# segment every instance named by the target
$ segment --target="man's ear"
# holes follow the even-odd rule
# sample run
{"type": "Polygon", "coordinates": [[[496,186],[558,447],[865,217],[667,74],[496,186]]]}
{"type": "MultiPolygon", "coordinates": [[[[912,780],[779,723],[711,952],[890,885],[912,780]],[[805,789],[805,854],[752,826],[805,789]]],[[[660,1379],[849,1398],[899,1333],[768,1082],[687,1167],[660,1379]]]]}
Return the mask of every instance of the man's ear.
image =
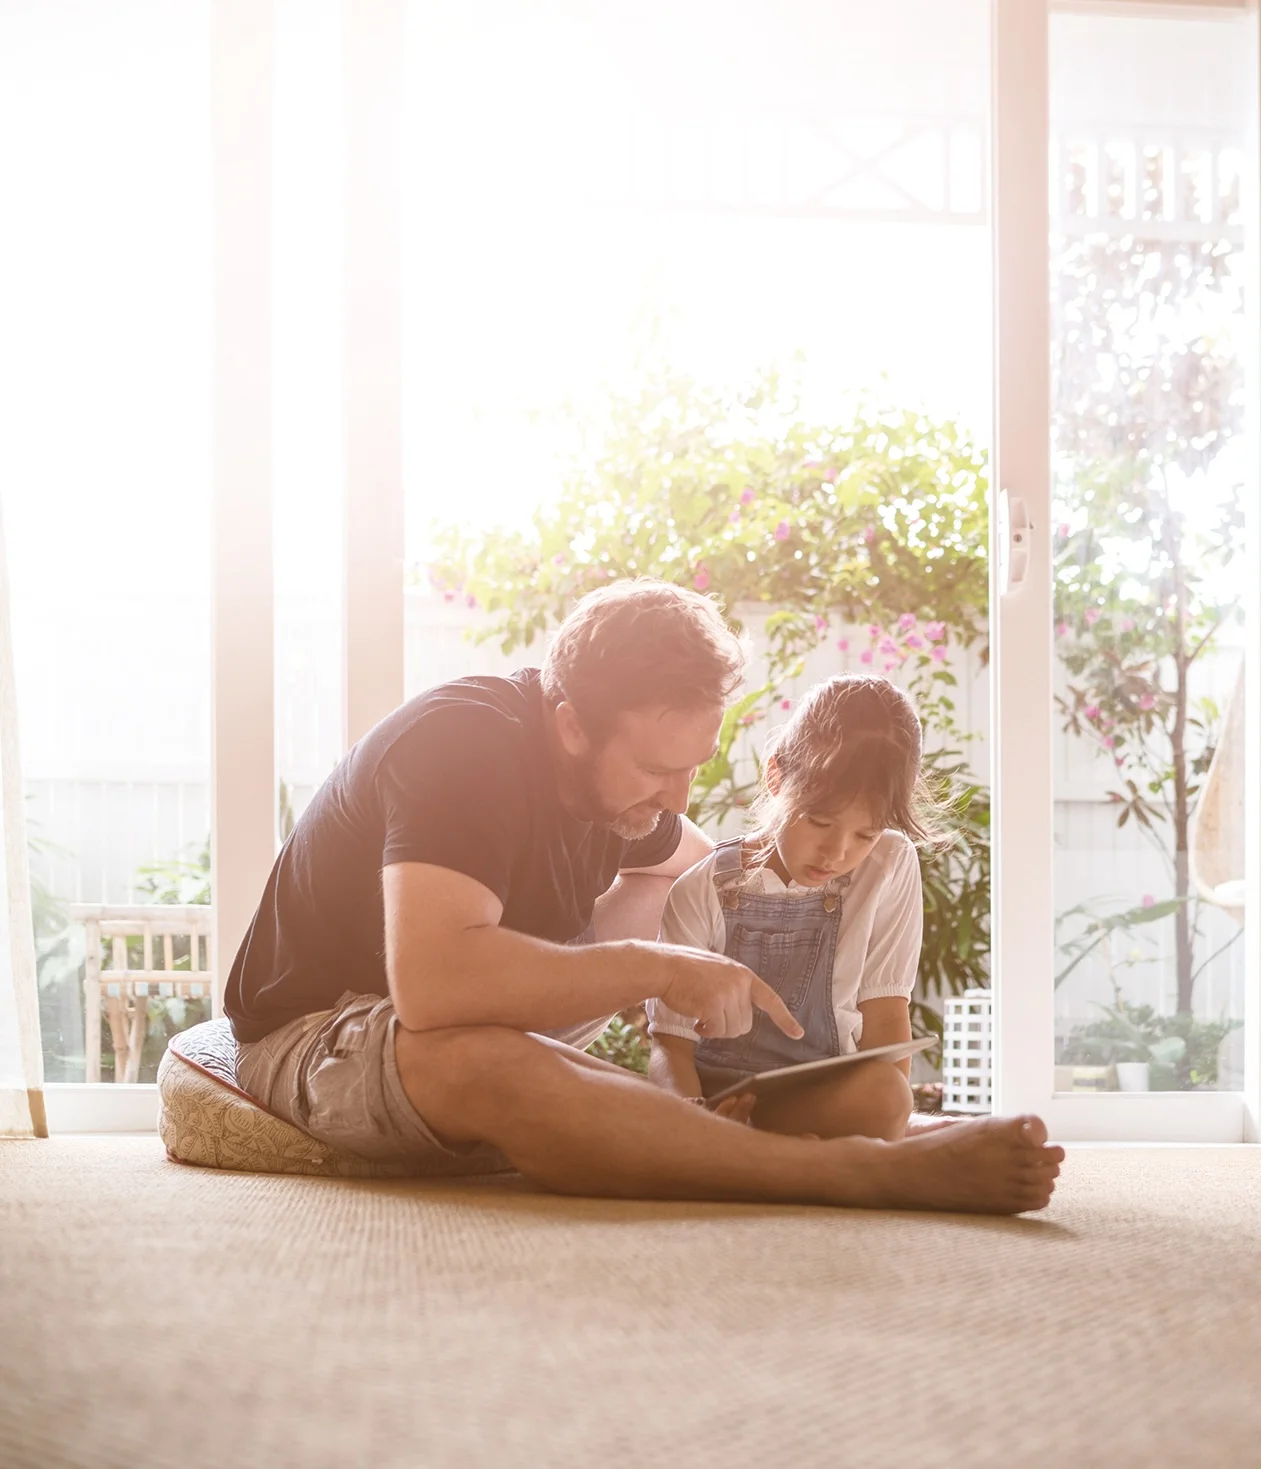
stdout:
{"type": "Polygon", "coordinates": [[[591,751],[591,741],[584,731],[574,706],[563,700],[554,709],[555,730],[562,747],[569,756],[577,758],[584,757],[591,751]]]}
{"type": "Polygon", "coordinates": [[[764,769],[764,776],[767,788],[772,795],[778,795],[782,784],[782,772],[775,756],[770,754],[766,761],[764,769]]]}

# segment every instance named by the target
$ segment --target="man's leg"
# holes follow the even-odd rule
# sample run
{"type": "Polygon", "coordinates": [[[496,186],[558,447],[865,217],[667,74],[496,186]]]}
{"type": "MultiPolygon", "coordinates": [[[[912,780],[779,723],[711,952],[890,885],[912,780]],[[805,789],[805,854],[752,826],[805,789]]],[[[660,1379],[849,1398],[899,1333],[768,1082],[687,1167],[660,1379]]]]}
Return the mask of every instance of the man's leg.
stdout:
{"type": "Polygon", "coordinates": [[[435,1133],[448,1142],[486,1141],[495,1145],[525,1174],[557,1192],[628,1198],[796,1201],[872,1207],[921,1207],[1014,1214],[1047,1204],[1064,1151],[1045,1146],[1046,1130],[1037,1118],[985,1119],[896,1143],[853,1137],[816,1142],[735,1124],[655,1088],[618,1068],[576,1057],[565,1047],[506,1028],[484,1027],[428,1032],[394,1032],[399,1073],[409,1100],[435,1133]]]}

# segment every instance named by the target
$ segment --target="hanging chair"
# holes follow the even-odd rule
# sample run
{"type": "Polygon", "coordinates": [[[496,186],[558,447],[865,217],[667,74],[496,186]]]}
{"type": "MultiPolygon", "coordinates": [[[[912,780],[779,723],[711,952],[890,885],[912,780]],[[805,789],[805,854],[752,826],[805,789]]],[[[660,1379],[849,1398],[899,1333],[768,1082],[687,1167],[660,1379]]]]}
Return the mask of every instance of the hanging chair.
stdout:
{"type": "Polygon", "coordinates": [[[1203,899],[1221,908],[1242,925],[1245,907],[1244,772],[1244,673],[1242,664],[1222,722],[1220,737],[1208,770],[1192,822],[1190,837],[1190,870],[1193,888],[1203,899]]]}

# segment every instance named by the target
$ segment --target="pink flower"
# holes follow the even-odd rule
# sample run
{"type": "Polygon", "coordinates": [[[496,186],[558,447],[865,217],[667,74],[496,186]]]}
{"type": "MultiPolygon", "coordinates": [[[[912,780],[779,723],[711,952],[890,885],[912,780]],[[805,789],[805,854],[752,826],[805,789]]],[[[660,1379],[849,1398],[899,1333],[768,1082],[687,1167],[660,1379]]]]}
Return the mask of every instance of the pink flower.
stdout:
{"type": "Polygon", "coordinates": [[[914,649],[922,649],[925,645],[924,641],[918,634],[912,633],[906,640],[906,647],[914,649]]]}
{"type": "Polygon", "coordinates": [[[835,482],[838,476],[838,471],[834,468],[830,468],[825,471],[823,478],[829,482],[835,482]]]}
{"type": "Polygon", "coordinates": [[[755,492],[752,486],[746,486],[741,495],[740,499],[740,503],[746,506],[754,502],[755,497],[755,492]]]}
{"type": "Polygon", "coordinates": [[[864,540],[868,543],[874,542],[875,537],[875,533],[874,529],[869,527],[864,531],[864,540]]]}
{"type": "Polygon", "coordinates": [[[1141,899],[1141,903],[1144,908],[1148,908],[1154,906],[1154,896],[1151,894],[1144,894],[1141,899]]]}
{"type": "Polygon", "coordinates": [[[739,724],[747,726],[754,724],[754,715],[750,714],[745,715],[740,717],[739,724]]]}
{"type": "Polygon", "coordinates": [[[828,627],[828,619],[824,616],[820,615],[816,615],[814,619],[815,631],[821,635],[827,631],[828,627]]]}
{"type": "Polygon", "coordinates": [[[930,657],[935,661],[939,663],[945,661],[947,655],[947,651],[942,645],[937,645],[932,648],[930,657]]]}
{"type": "Polygon", "coordinates": [[[1088,608],[1085,614],[1085,621],[1088,626],[1092,626],[1098,621],[1101,614],[1097,608],[1088,608]]]}
{"type": "Polygon", "coordinates": [[[888,657],[892,657],[900,654],[900,649],[894,640],[889,636],[885,636],[880,642],[878,646],[878,651],[888,657]]]}
{"type": "Polygon", "coordinates": [[[1098,705],[1093,704],[1086,706],[1083,712],[1086,718],[1092,721],[1096,720],[1099,716],[1100,710],[1098,705]]]}
{"type": "Polygon", "coordinates": [[[941,621],[933,621],[925,624],[924,633],[929,642],[941,642],[946,635],[946,624],[941,621]]]}
{"type": "Polygon", "coordinates": [[[470,609],[474,608],[478,605],[476,597],[470,593],[466,598],[466,604],[470,609]]]}
{"type": "Polygon", "coordinates": [[[453,603],[455,599],[455,593],[451,591],[444,592],[444,602],[449,603],[453,603]]]}
{"type": "Polygon", "coordinates": [[[1119,627],[1122,632],[1129,632],[1134,630],[1135,624],[1132,618],[1125,617],[1120,620],[1119,627]]]}
{"type": "Polygon", "coordinates": [[[1146,712],[1154,708],[1156,701],[1154,695],[1146,693],[1139,698],[1139,707],[1146,712]]]}
{"type": "Polygon", "coordinates": [[[873,652],[870,648],[863,651],[860,656],[860,661],[865,664],[871,664],[873,661],[873,652]]]}
{"type": "Polygon", "coordinates": [[[738,506],[732,509],[729,515],[729,521],[734,524],[739,522],[741,519],[741,512],[738,506]]]}
{"type": "Polygon", "coordinates": [[[774,532],[774,539],[781,542],[787,540],[790,535],[790,528],[787,520],[781,520],[778,524],[774,532]]]}
{"type": "Polygon", "coordinates": [[[896,669],[898,665],[896,660],[885,661],[884,668],[885,672],[887,673],[896,669]]]}
{"type": "Polygon", "coordinates": [[[917,619],[915,615],[908,612],[901,615],[898,620],[897,626],[900,631],[905,632],[915,627],[917,623],[917,619]]]}
{"type": "Polygon", "coordinates": [[[1057,624],[1055,629],[1057,637],[1063,637],[1067,635],[1070,629],[1068,623],[1062,621],[1057,624]]]}
{"type": "Polygon", "coordinates": [[[1105,717],[1101,722],[1101,727],[1106,730],[1108,730],[1114,727],[1114,720],[1109,717],[1105,717]]]}
{"type": "Polygon", "coordinates": [[[563,553],[556,553],[552,559],[553,564],[559,567],[563,567],[566,563],[566,558],[563,553]]]}
{"type": "Polygon", "coordinates": [[[792,708],[792,700],[789,698],[782,698],[780,705],[781,709],[788,710],[792,708]]]}
{"type": "Polygon", "coordinates": [[[1058,527],[1058,534],[1061,539],[1067,539],[1070,533],[1070,526],[1066,523],[1061,523],[1058,527]]]}
{"type": "Polygon", "coordinates": [[[1109,735],[1104,738],[1103,743],[1106,749],[1113,749],[1115,746],[1115,739],[1113,736],[1109,735]]]}
{"type": "Polygon", "coordinates": [[[839,651],[846,652],[849,648],[849,640],[846,638],[837,639],[836,645],[839,651]]]}
{"type": "Polygon", "coordinates": [[[874,639],[880,636],[882,632],[881,626],[873,623],[867,625],[866,630],[867,634],[870,638],[874,639]]]}
{"type": "Polygon", "coordinates": [[[710,576],[705,565],[702,564],[697,567],[693,580],[693,585],[695,589],[702,592],[706,590],[710,584],[710,576]]]}

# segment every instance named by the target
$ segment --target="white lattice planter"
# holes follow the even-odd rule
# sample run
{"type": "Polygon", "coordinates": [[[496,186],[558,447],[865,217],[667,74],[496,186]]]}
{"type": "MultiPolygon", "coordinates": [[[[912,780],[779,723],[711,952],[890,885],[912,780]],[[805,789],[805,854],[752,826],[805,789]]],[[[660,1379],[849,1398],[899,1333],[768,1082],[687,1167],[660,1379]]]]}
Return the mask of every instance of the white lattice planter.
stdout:
{"type": "Polygon", "coordinates": [[[942,1110],[948,1112],[989,1113],[992,1108],[992,995],[989,989],[973,988],[965,991],[963,995],[946,999],[943,1021],[942,1074],[943,1091],[942,1110]]]}

